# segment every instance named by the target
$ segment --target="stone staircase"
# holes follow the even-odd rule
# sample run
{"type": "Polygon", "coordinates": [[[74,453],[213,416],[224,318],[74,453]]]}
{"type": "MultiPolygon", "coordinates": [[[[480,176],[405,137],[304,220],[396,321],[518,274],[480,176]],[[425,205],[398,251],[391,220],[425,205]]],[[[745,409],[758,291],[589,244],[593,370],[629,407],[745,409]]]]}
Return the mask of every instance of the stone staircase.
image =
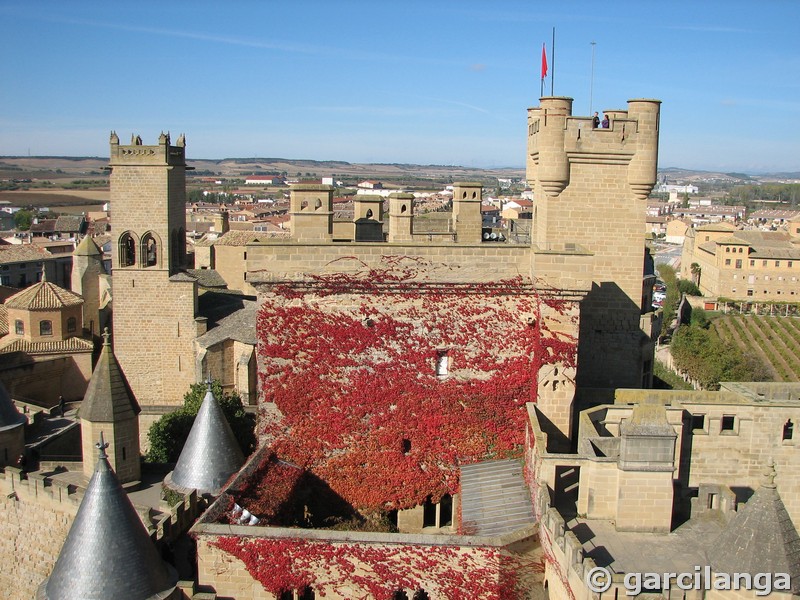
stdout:
{"type": "Polygon", "coordinates": [[[521,461],[515,459],[484,462],[461,467],[461,501],[462,527],[465,533],[484,536],[494,536],[511,532],[534,523],[533,508],[529,491],[523,476],[523,469],[521,461]]]}

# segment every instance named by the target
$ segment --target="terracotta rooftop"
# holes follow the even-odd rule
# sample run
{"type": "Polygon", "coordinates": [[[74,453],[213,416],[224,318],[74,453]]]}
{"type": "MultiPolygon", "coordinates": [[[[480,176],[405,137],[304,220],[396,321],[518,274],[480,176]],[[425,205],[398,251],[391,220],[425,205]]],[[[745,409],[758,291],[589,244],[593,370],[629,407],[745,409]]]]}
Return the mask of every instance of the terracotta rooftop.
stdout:
{"type": "Polygon", "coordinates": [[[50,252],[43,248],[29,244],[14,244],[10,245],[4,245],[0,246],[0,264],[6,264],[24,262],[40,261],[52,258],[53,256],[50,252]]]}
{"type": "Polygon", "coordinates": [[[0,354],[7,354],[15,352],[24,352],[31,355],[54,354],[61,354],[79,352],[89,352],[93,351],[93,344],[91,341],[76,337],[72,337],[65,340],[60,340],[44,342],[34,342],[19,338],[11,340],[0,340],[0,354]]]}
{"type": "Polygon", "coordinates": [[[53,310],[83,304],[83,298],[78,294],[60,287],[45,280],[31,286],[12,296],[6,300],[5,304],[7,308],[27,310],[53,310]]]}

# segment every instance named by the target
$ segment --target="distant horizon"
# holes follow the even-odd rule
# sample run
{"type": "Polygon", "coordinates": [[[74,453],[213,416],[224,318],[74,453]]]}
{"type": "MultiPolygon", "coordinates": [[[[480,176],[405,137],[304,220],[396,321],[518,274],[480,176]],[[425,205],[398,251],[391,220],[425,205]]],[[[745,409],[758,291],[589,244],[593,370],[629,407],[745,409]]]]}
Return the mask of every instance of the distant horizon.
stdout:
{"type": "Polygon", "coordinates": [[[800,171],[800,138],[792,125],[800,112],[800,83],[790,74],[800,72],[800,53],[794,29],[800,18],[800,2],[767,2],[754,6],[742,0],[677,1],[667,4],[619,0],[612,9],[581,0],[565,5],[506,0],[501,2],[409,0],[401,6],[359,0],[224,4],[197,0],[188,11],[183,3],[119,3],[0,0],[0,77],[7,85],[0,87],[0,155],[97,156],[106,152],[109,131],[138,132],[151,143],[161,130],[188,134],[190,153],[199,156],[347,156],[352,163],[457,165],[475,168],[525,163],[528,106],[538,106],[540,94],[573,97],[573,115],[584,116],[610,109],[624,109],[631,98],[652,98],[662,101],[659,154],[662,164],[691,164],[704,171],[755,173],[800,171]],[[542,45],[548,54],[548,76],[541,81],[542,45]]]}
{"type": "MultiPolygon", "coordinates": [[[[393,165],[433,167],[458,168],[480,170],[525,170],[525,166],[503,165],[496,165],[482,166],[458,164],[403,162],[396,161],[382,162],[364,162],[340,159],[293,158],[274,156],[227,156],[222,158],[186,158],[187,163],[194,161],[219,162],[228,160],[249,161],[275,161],[298,162],[331,163],[342,163],[352,165],[393,165]]],[[[712,170],[700,168],[671,166],[667,167],[657,166],[658,171],[677,170],[694,172],[719,173],[723,174],[738,173],[750,176],[788,175],[797,175],[800,179],[800,167],[796,170],[783,170],[745,171],[733,169],[729,170],[712,170]]],[[[108,160],[108,156],[94,155],[73,155],[67,154],[47,155],[7,154],[0,155],[0,159],[54,159],[77,160],[85,159],[108,160]]]]}

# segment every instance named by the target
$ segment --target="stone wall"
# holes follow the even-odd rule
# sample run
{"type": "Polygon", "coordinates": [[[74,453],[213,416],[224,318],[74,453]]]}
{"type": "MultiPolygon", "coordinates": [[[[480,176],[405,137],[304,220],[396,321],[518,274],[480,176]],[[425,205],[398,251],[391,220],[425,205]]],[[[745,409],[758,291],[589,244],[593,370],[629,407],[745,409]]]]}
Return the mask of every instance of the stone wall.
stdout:
{"type": "Polygon", "coordinates": [[[140,405],[181,405],[190,385],[196,382],[194,344],[199,326],[195,320],[196,281],[184,275],[177,281],[167,279],[165,273],[155,271],[120,269],[114,272],[114,353],[140,405]]]}
{"type": "Polygon", "coordinates": [[[5,566],[0,572],[0,587],[5,591],[4,596],[10,600],[28,600],[34,597],[37,587],[51,572],[79,506],[79,494],[72,488],[60,485],[46,484],[44,479],[31,477],[21,481],[18,469],[7,467],[5,473],[0,476],[0,552],[5,566]]]}

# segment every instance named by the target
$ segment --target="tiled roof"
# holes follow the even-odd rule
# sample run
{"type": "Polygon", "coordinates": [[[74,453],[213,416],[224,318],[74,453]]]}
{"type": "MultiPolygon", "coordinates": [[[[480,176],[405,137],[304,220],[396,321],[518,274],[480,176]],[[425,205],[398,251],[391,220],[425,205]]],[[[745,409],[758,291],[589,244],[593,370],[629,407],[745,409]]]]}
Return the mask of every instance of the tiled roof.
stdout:
{"type": "Polygon", "coordinates": [[[93,342],[81,338],[73,337],[65,340],[57,340],[45,342],[33,342],[19,338],[11,340],[0,340],[0,354],[9,354],[15,352],[24,352],[31,355],[54,354],[62,354],[80,352],[91,352],[93,349],[93,342]]]}
{"type": "Polygon", "coordinates": [[[229,231],[214,241],[212,245],[229,246],[244,246],[249,243],[255,241],[259,241],[259,239],[265,237],[261,232],[249,231],[229,231]]]}
{"type": "Polygon", "coordinates": [[[6,264],[24,262],[40,261],[52,258],[53,256],[50,252],[43,248],[29,244],[0,245],[0,264],[6,264]]]}
{"type": "Polygon", "coordinates": [[[81,216],[63,215],[56,218],[55,230],[61,232],[79,233],[85,225],[85,218],[81,216]]]}
{"type": "Polygon", "coordinates": [[[4,304],[0,304],[0,337],[6,336],[9,332],[8,321],[7,309],[4,304]]]}
{"type": "Polygon", "coordinates": [[[83,299],[80,295],[60,287],[50,282],[44,280],[27,288],[7,299],[5,303],[7,308],[30,310],[51,310],[83,304],[83,299]]]}
{"type": "Polygon", "coordinates": [[[36,233],[51,233],[56,231],[56,219],[45,219],[47,220],[42,220],[36,223],[32,223],[30,227],[30,231],[36,233]]]}
{"type": "Polygon", "coordinates": [[[215,269],[187,269],[187,273],[188,273],[197,279],[199,286],[207,288],[223,288],[227,287],[227,284],[220,274],[215,269]]]}

